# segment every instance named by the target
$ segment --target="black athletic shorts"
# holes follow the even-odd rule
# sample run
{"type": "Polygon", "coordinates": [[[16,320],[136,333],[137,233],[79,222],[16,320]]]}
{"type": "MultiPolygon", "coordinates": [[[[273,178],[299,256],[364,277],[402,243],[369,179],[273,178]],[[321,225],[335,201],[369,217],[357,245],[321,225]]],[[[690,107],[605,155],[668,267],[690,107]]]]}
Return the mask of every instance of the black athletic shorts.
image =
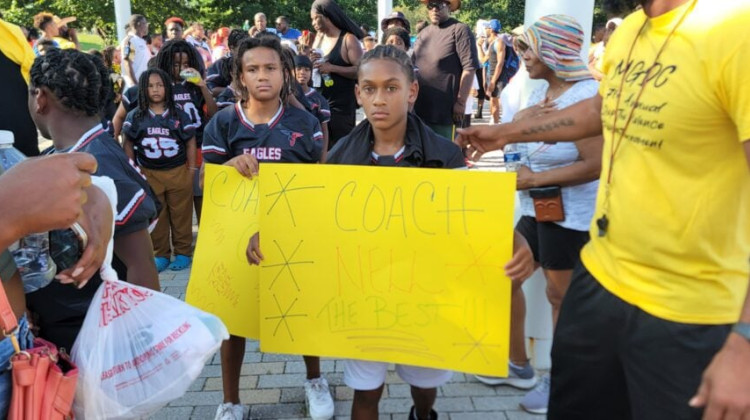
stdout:
{"type": "Polygon", "coordinates": [[[566,228],[552,222],[537,222],[534,217],[523,216],[516,225],[516,229],[527,241],[533,253],[535,261],[539,263],[543,269],[554,270],[572,270],[577,264],[580,258],[580,250],[589,240],[589,231],[579,231],[566,228]]]}
{"type": "Polygon", "coordinates": [[[564,298],[554,336],[552,351],[551,385],[548,418],[552,420],[626,420],[701,419],[702,410],[689,407],[688,402],[698,389],[703,371],[723,345],[731,329],[731,325],[701,325],[677,323],[655,317],[624,301],[605,289],[580,263],[575,269],[570,286],[564,298]]]}

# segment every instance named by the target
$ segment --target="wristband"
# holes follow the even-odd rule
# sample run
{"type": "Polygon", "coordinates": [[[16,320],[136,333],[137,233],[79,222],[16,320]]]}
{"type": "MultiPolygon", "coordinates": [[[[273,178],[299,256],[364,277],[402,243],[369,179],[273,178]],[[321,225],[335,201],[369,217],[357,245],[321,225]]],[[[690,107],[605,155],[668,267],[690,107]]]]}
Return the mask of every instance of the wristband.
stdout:
{"type": "Polygon", "coordinates": [[[733,332],[739,335],[749,341],[750,341],[750,323],[742,322],[737,322],[732,328],[732,332],[733,332]]]}

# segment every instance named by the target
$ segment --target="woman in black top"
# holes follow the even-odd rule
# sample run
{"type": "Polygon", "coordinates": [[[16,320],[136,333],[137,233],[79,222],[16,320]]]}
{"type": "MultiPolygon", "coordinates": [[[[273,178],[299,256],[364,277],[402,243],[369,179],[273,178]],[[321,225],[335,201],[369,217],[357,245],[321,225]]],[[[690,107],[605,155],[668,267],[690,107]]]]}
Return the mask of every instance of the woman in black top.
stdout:
{"type": "Polygon", "coordinates": [[[328,100],[332,113],[329,125],[329,149],[341,138],[348,134],[355,127],[355,116],[357,105],[354,90],[356,82],[357,65],[363,53],[359,40],[363,38],[364,34],[357,24],[351,20],[334,0],[316,0],[313,4],[311,10],[312,25],[317,35],[312,47],[319,52],[313,52],[312,58],[315,67],[323,74],[330,74],[333,84],[329,86],[322,85],[320,89],[322,94],[328,100]]]}

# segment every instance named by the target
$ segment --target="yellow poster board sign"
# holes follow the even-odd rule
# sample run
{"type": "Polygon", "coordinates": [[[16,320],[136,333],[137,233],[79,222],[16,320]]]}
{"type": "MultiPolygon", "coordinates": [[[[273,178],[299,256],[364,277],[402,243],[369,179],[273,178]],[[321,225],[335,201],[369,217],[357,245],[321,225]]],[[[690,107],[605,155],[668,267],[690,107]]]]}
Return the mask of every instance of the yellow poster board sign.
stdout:
{"type": "Polygon", "coordinates": [[[260,313],[261,347],[262,351],[372,360],[446,369],[489,375],[506,375],[509,347],[510,284],[502,269],[512,256],[515,174],[429,169],[391,168],[365,166],[272,164],[261,166],[260,203],[261,247],[265,257],[260,270],[260,313]]]}
{"type": "Polygon", "coordinates": [[[252,180],[242,176],[232,166],[206,165],[205,169],[203,210],[189,283],[186,294],[186,302],[219,317],[225,324],[232,335],[253,338],[259,338],[258,290],[259,268],[248,263],[245,254],[250,237],[258,231],[259,185],[257,177],[252,180]]]}

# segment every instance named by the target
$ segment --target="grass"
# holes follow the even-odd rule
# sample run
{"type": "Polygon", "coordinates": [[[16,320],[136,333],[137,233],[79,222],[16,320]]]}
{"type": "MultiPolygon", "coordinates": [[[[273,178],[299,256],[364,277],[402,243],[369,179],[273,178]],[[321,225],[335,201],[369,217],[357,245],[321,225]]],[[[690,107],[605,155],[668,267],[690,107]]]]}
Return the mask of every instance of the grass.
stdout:
{"type": "Polygon", "coordinates": [[[78,36],[79,41],[81,50],[85,52],[92,49],[102,50],[104,46],[104,41],[100,36],[93,34],[83,33],[79,33],[78,36]]]}

